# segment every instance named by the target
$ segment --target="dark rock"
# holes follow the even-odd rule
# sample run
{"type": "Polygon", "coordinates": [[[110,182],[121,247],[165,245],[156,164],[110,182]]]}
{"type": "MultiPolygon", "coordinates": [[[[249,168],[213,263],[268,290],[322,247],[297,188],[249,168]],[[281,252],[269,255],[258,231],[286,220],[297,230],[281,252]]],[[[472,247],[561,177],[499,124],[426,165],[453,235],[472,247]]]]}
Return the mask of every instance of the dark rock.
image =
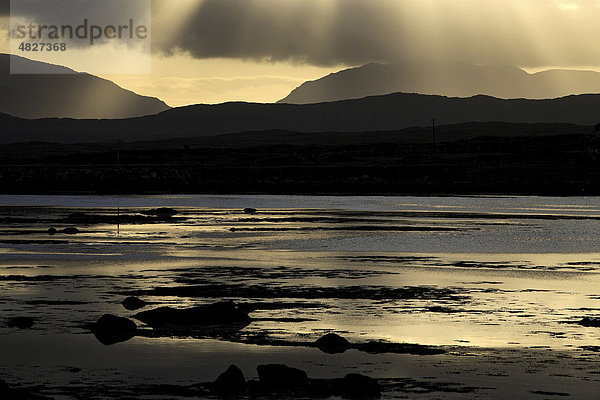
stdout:
{"type": "Polygon", "coordinates": [[[338,381],[339,389],[339,393],[343,398],[356,399],[362,399],[381,398],[381,391],[377,380],[373,378],[359,374],[352,373],[346,375],[344,378],[338,381]]]}
{"type": "Polygon", "coordinates": [[[334,333],[330,333],[320,338],[315,342],[315,346],[324,352],[330,354],[343,353],[351,347],[350,343],[344,338],[334,333]]]}
{"type": "Polygon", "coordinates": [[[245,378],[242,371],[235,365],[231,365],[226,371],[219,375],[219,377],[215,380],[214,385],[217,389],[223,392],[239,392],[244,388],[246,383],[245,378]]]}
{"type": "Polygon", "coordinates": [[[287,366],[282,364],[269,364],[267,365],[260,365],[257,367],[260,383],[267,386],[283,389],[295,389],[308,387],[309,381],[308,377],[305,371],[287,366]]]}
{"type": "Polygon", "coordinates": [[[124,308],[131,311],[139,309],[144,307],[148,304],[146,302],[136,297],[131,296],[124,299],[121,304],[122,304],[124,308]]]}
{"type": "Polygon", "coordinates": [[[533,391],[530,391],[530,393],[538,395],[546,396],[546,398],[551,397],[549,396],[556,397],[570,397],[571,395],[570,393],[560,392],[546,391],[537,390],[533,391]]]}
{"type": "Polygon", "coordinates": [[[141,212],[141,214],[148,215],[150,215],[160,217],[171,217],[175,215],[177,215],[177,211],[171,208],[162,207],[162,208],[151,209],[151,210],[141,212]]]}
{"type": "Polygon", "coordinates": [[[58,233],[58,232],[54,227],[50,227],[48,230],[48,234],[50,235],[54,235],[58,233]]]}
{"type": "Polygon", "coordinates": [[[581,325],[585,327],[600,327],[600,318],[586,317],[585,317],[578,323],[581,325]]]}
{"type": "Polygon", "coordinates": [[[243,210],[245,214],[255,214],[257,213],[257,209],[253,208],[246,208],[243,210]]]}
{"type": "Polygon", "coordinates": [[[132,338],[136,335],[137,327],[135,323],[129,319],[108,314],[104,314],[92,327],[92,331],[97,339],[104,345],[111,345],[117,343],[126,341],[132,338]]]}
{"type": "Polygon", "coordinates": [[[245,382],[242,372],[237,367],[232,366],[213,383],[206,383],[200,385],[207,388],[215,396],[221,396],[225,394],[237,394],[243,391],[245,398],[291,399],[296,398],[329,398],[333,396],[351,399],[377,399],[381,397],[381,391],[378,381],[370,377],[354,373],[347,375],[343,378],[327,379],[310,379],[304,371],[281,364],[272,364],[268,365],[259,365],[257,369],[260,381],[252,380],[245,382]],[[228,387],[235,388],[236,390],[223,390],[228,387]]]}
{"type": "Polygon", "coordinates": [[[185,309],[176,309],[169,307],[162,307],[155,309],[146,311],[136,314],[136,318],[150,325],[167,325],[171,324],[175,325],[198,324],[223,323],[243,321],[249,321],[249,317],[247,313],[243,311],[232,301],[226,301],[185,309]]]}
{"type": "Polygon", "coordinates": [[[352,345],[352,347],[358,350],[372,354],[382,354],[387,353],[421,355],[434,355],[445,354],[447,351],[442,348],[410,343],[392,343],[376,341],[371,341],[364,343],[352,345]]]}
{"type": "Polygon", "coordinates": [[[250,323],[250,318],[246,312],[242,310],[232,301],[227,301],[185,309],[176,309],[169,307],[162,307],[155,309],[142,312],[135,315],[135,318],[149,325],[159,332],[178,334],[195,334],[213,336],[225,335],[231,333],[237,332],[250,323]]]}
{"type": "Polygon", "coordinates": [[[80,233],[79,229],[75,227],[70,227],[63,229],[61,232],[65,234],[74,235],[80,233]]]}
{"type": "Polygon", "coordinates": [[[33,319],[29,317],[16,317],[9,319],[7,322],[7,326],[12,328],[25,329],[29,329],[35,324],[34,319],[33,319]]]}

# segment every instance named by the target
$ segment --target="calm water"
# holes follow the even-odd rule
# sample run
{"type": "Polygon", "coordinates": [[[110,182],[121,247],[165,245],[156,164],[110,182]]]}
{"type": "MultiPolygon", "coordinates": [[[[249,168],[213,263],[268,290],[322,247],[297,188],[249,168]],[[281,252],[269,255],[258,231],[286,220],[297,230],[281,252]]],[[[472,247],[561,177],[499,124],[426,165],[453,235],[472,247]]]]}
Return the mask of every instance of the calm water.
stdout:
{"type": "Polygon", "coordinates": [[[575,323],[585,316],[600,316],[600,198],[492,197],[332,197],[270,196],[0,196],[0,309],[4,317],[31,316],[36,322],[32,330],[20,331],[0,324],[0,371],[12,382],[47,385],[53,394],[70,398],[59,387],[83,387],[100,382],[173,382],[211,381],[232,362],[241,366],[250,378],[257,364],[271,361],[299,366],[316,377],[331,377],[350,370],[390,379],[406,373],[405,356],[347,353],[330,357],[314,349],[252,345],[205,339],[177,338],[138,338],[113,346],[103,347],[81,326],[105,313],[132,317],[119,303],[131,291],[153,304],[180,307],[214,302],[225,298],[240,302],[293,302],[288,306],[251,312],[253,322],[240,333],[244,336],[260,335],[286,341],[313,340],[330,331],[337,331],[352,341],[382,340],[475,349],[493,348],[520,351],[542,347],[557,351],[580,352],[583,347],[600,346],[600,328],[585,328],[575,323]],[[181,219],[165,223],[121,223],[114,216],[136,215],[153,207],[174,207],[181,219]],[[175,289],[202,284],[220,285],[227,295],[185,295],[175,289]],[[111,223],[74,224],[65,218],[75,212],[111,217],[111,223]],[[75,225],[82,231],[76,236],[46,234],[48,227],[62,228],[75,225]],[[388,294],[390,289],[406,289],[417,294],[400,297],[388,294]],[[245,206],[259,209],[255,216],[242,213],[245,206]],[[64,371],[74,368],[84,371],[74,375],[64,371]],[[342,295],[352,288],[354,296],[342,295]]]}

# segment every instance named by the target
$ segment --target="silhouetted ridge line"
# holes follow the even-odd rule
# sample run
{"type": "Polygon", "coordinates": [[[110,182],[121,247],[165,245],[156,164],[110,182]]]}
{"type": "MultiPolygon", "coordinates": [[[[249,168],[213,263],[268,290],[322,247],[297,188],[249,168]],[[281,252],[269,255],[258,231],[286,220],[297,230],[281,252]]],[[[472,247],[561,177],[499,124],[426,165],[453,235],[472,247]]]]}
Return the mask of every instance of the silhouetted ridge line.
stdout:
{"type": "Polygon", "coordinates": [[[398,92],[467,97],[484,94],[499,98],[516,99],[520,98],[539,99],[557,98],[572,94],[600,93],[600,73],[593,71],[567,70],[551,70],[530,74],[518,67],[507,65],[476,65],[457,62],[451,63],[404,63],[382,64],[374,63],[337,72],[313,81],[305,82],[280,101],[280,103],[303,104],[326,102],[348,99],[356,99],[374,95],[381,95],[398,92]]]}
{"type": "Polygon", "coordinates": [[[144,117],[114,120],[76,120],[46,119],[33,121],[9,120],[3,123],[5,133],[0,139],[4,142],[42,141],[75,142],[111,142],[118,138],[123,141],[158,140],[180,137],[205,137],[244,132],[288,131],[301,133],[338,132],[332,139],[343,141],[345,133],[395,131],[413,127],[430,127],[434,117],[437,125],[450,125],[471,122],[540,123],[552,124],[559,123],[592,126],[600,121],[600,95],[580,95],[548,100],[502,99],[481,95],[468,98],[447,97],[430,95],[396,93],[382,96],[372,96],[361,99],[302,105],[281,104],[229,103],[214,105],[197,105],[178,108],[144,117]]]}
{"type": "Polygon", "coordinates": [[[97,118],[111,119],[133,117],[155,114],[170,108],[159,99],[139,95],[131,91],[122,88],[110,81],[85,73],[78,73],[69,68],[30,60],[12,55],[0,54],[0,112],[24,118],[36,118],[59,117],[86,119],[97,118]],[[11,61],[16,64],[19,72],[45,72],[32,74],[10,74],[11,61]]]}

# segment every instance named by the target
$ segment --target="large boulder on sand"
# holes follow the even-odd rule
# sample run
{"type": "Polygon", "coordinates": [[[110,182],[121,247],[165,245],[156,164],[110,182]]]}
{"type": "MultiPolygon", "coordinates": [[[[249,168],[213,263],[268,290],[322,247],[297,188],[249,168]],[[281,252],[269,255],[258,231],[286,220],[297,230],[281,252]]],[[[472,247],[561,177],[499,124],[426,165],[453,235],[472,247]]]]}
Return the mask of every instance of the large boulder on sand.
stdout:
{"type": "Polygon", "coordinates": [[[351,347],[350,343],[344,338],[334,333],[329,333],[322,337],[317,340],[314,345],[322,351],[329,354],[343,353],[351,347]]]}
{"type": "Polygon", "coordinates": [[[129,319],[108,314],[104,314],[92,327],[92,331],[97,339],[104,345],[111,345],[117,343],[126,341],[132,338],[136,335],[137,327],[135,323],[129,319]]]}
{"type": "Polygon", "coordinates": [[[308,377],[305,371],[287,366],[282,364],[269,364],[267,365],[260,365],[257,367],[260,383],[265,385],[282,389],[294,389],[307,387],[309,383],[308,377]]]}
{"type": "Polygon", "coordinates": [[[220,374],[213,384],[216,389],[222,392],[233,393],[241,391],[245,387],[246,381],[242,371],[235,365],[231,365],[226,371],[220,374]]]}

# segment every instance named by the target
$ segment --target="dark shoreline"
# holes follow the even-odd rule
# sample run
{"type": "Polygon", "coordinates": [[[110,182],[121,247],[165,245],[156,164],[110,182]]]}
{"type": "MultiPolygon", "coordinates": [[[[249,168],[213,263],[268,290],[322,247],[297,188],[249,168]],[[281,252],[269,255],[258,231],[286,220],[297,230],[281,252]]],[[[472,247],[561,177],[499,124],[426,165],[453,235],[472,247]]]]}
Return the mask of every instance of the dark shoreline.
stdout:
{"type": "Polygon", "coordinates": [[[275,195],[348,196],[365,195],[464,196],[487,195],[581,196],[600,195],[600,136],[566,133],[552,136],[484,136],[437,144],[403,142],[402,136],[387,135],[372,142],[327,144],[319,143],[258,144],[229,142],[216,145],[198,144],[183,139],[164,142],[129,143],[117,148],[110,145],[88,144],[70,145],[35,143],[0,145],[0,194],[270,194],[275,195]]]}

